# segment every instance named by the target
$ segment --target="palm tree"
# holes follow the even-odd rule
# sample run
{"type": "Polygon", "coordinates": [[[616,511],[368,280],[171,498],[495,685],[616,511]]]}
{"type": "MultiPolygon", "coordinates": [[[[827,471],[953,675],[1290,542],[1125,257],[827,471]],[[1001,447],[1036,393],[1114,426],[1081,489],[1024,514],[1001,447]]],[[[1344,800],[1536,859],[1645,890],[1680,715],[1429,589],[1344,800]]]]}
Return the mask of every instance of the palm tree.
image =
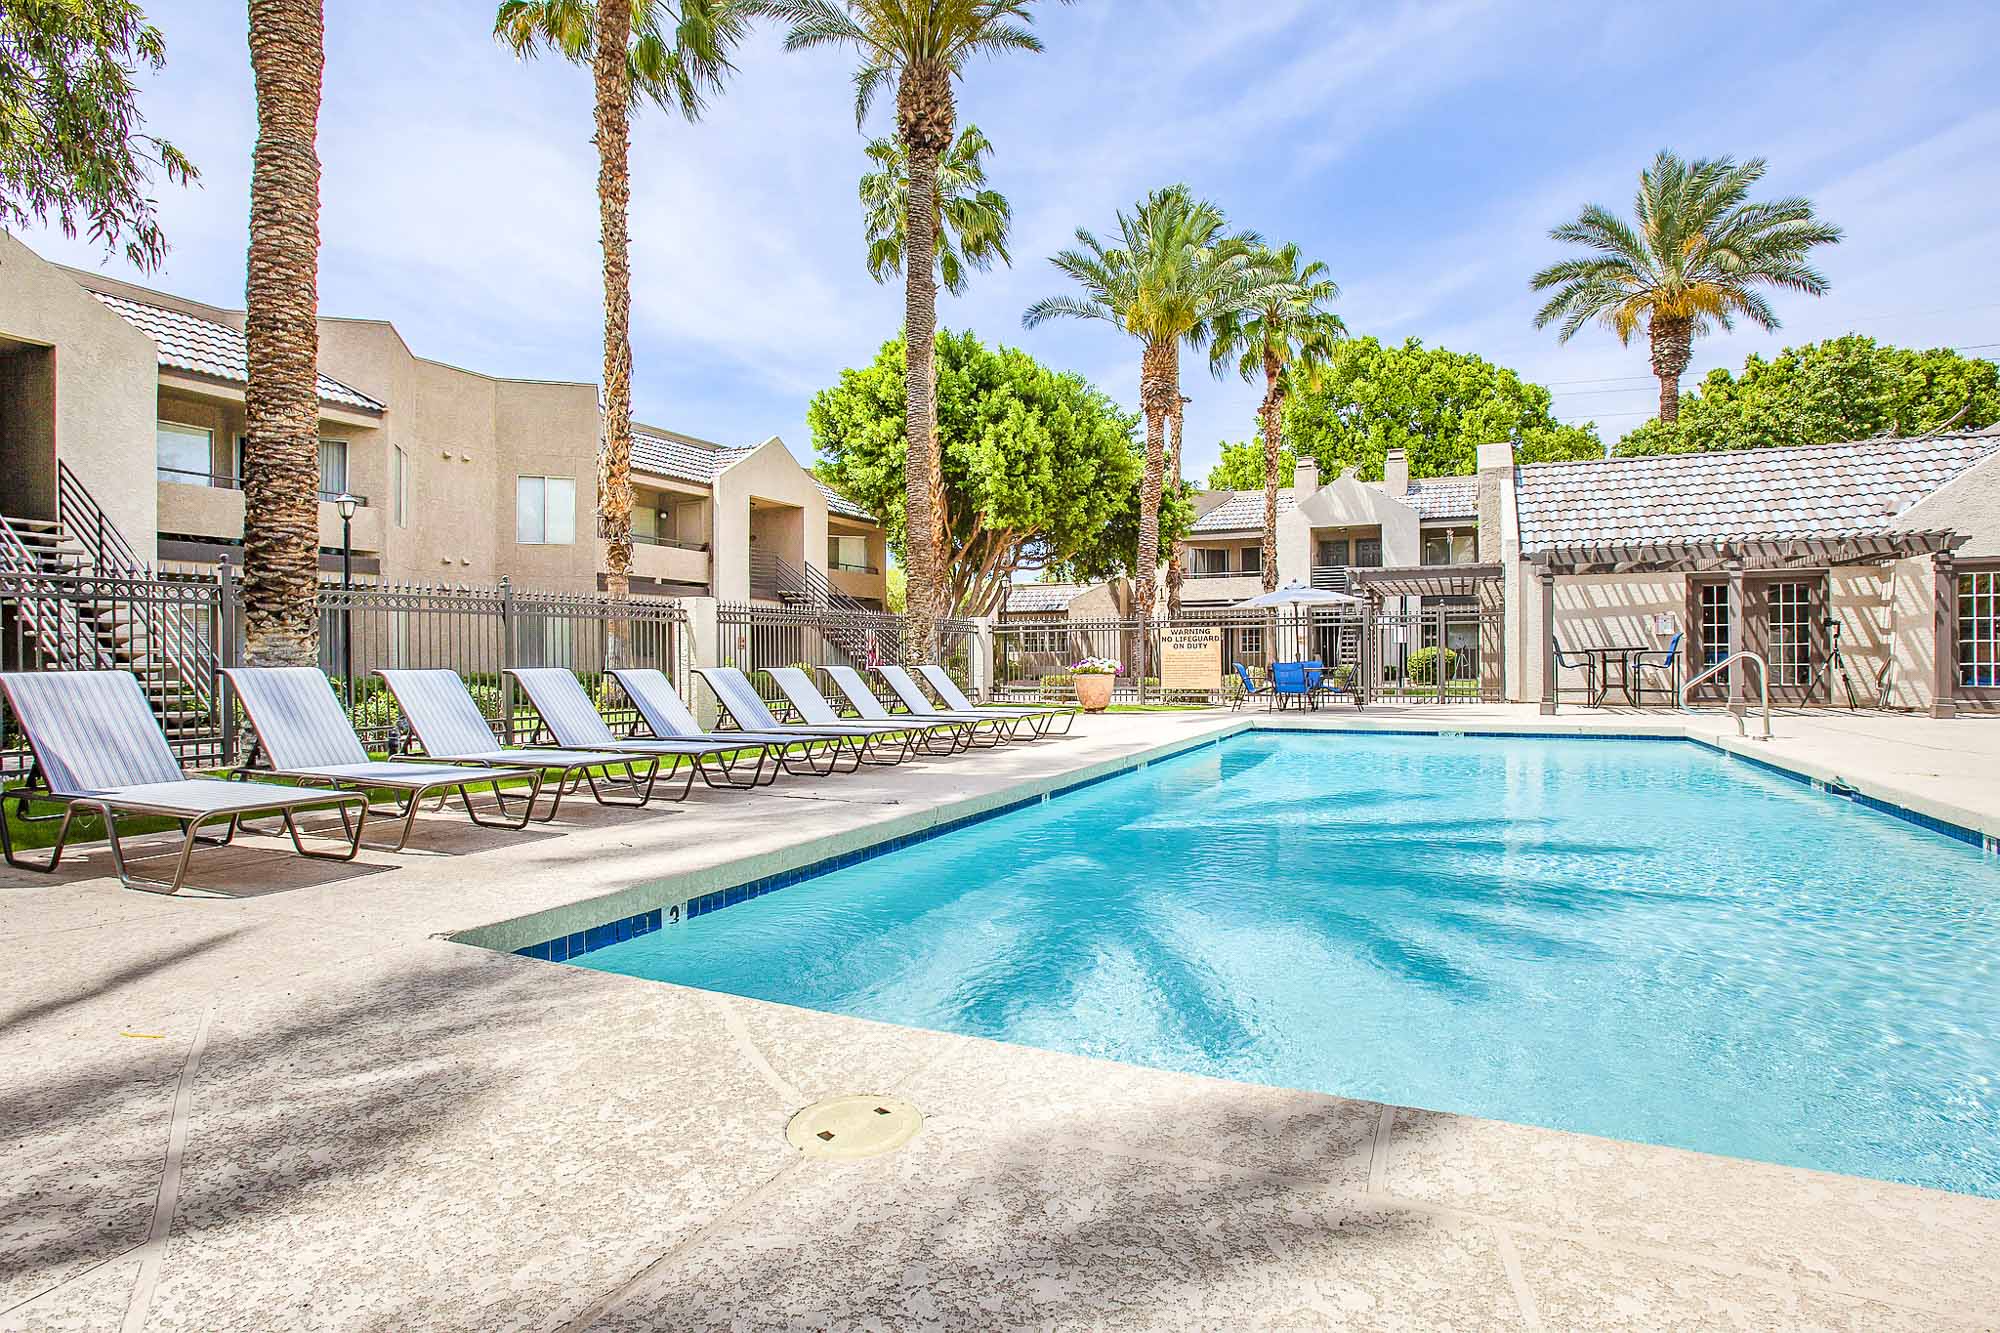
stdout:
{"type": "Polygon", "coordinates": [[[324,60],[324,24],[320,0],[250,0],[248,15],[257,117],[253,162],[246,293],[245,494],[243,603],[248,661],[264,665],[311,665],[317,661],[318,472],[317,305],[319,166],[315,144],[324,60]]]}
{"type": "Polygon", "coordinates": [[[1679,380],[1690,360],[1692,339],[1717,327],[1730,330],[1739,314],[1767,331],[1778,328],[1779,318],[1757,288],[1771,286],[1820,296],[1829,288],[1826,278],[1806,262],[1811,248],[1839,242],[1842,229],[1816,219],[1809,199],[1790,197],[1770,202],[1748,202],[1749,191],[1766,173],[1766,160],[1699,159],[1689,163],[1664,150],[1641,176],[1635,200],[1636,228],[1599,205],[1586,206],[1575,220],[1552,229],[1551,239],[1587,248],[1589,255],[1554,263],[1534,276],[1533,290],[1555,292],[1534,319],[1538,328],[1559,321],[1559,338],[1566,342],[1587,322],[1599,318],[1627,344],[1643,320],[1648,328],[1653,372],[1660,382],[1659,416],[1666,423],[1678,419],[1679,380]]]}
{"type": "Polygon", "coordinates": [[[787,50],[851,46],[861,59],[855,77],[857,126],[863,123],[876,97],[893,82],[896,90],[897,134],[907,165],[906,294],[906,559],[909,590],[904,652],[928,660],[936,643],[935,623],[945,592],[935,499],[940,486],[935,445],[934,360],[938,175],[940,157],[951,147],[956,110],[952,85],[973,56],[1016,50],[1039,52],[1043,46],[1031,31],[1035,0],[756,0],[756,8],[788,24],[787,50]]]}
{"type": "Polygon", "coordinates": [[[1265,389],[1260,409],[1264,454],[1264,527],[1262,545],[1262,578],[1265,592],[1277,588],[1276,511],[1281,445],[1280,424],[1283,405],[1293,370],[1308,371],[1323,363],[1346,330],[1341,318],[1325,307],[1340,295],[1323,262],[1301,263],[1301,253],[1294,243],[1259,250],[1254,259],[1270,288],[1266,301],[1217,321],[1211,353],[1211,371],[1221,378],[1234,362],[1238,375],[1252,384],[1261,373],[1265,389]]]}
{"type": "MultiPolygon", "coordinates": [[[[1159,559],[1158,522],[1165,458],[1164,432],[1179,400],[1179,347],[1185,340],[1199,348],[1215,321],[1269,298],[1267,288],[1253,262],[1253,249],[1262,242],[1252,233],[1229,234],[1223,212],[1208,200],[1197,201],[1183,184],[1149,194],[1133,213],[1117,213],[1119,245],[1109,247],[1086,229],[1076,232],[1077,247],[1060,252],[1050,261],[1085,290],[1082,296],[1055,296],[1034,303],[1023,315],[1028,329],[1059,316],[1113,322],[1142,343],[1140,399],[1147,435],[1135,569],[1140,615],[1150,621],[1155,599],[1159,559]]],[[[1139,679],[1147,675],[1148,636],[1140,634],[1139,679]]]]}
{"type": "MultiPolygon", "coordinates": [[[[993,148],[978,127],[967,125],[938,163],[933,212],[938,221],[935,246],[938,283],[955,297],[963,294],[972,271],[988,272],[995,260],[1012,265],[1006,245],[1012,218],[1010,203],[996,190],[987,187],[984,159],[993,148]]],[[[884,136],[870,141],[865,151],[877,169],[861,176],[860,196],[868,245],[867,264],[870,277],[879,283],[902,275],[906,248],[908,158],[898,138],[884,136]]]]}
{"type": "MultiPolygon", "coordinates": [[[[1167,468],[1176,494],[1185,484],[1182,472],[1184,409],[1192,400],[1184,394],[1177,392],[1169,424],[1169,455],[1167,468]]],[[[1176,619],[1180,613],[1185,570],[1185,541],[1177,537],[1168,560],[1166,580],[1168,619],[1176,619]]]]}
{"type": "MultiPolygon", "coordinates": [[[[533,58],[546,49],[576,63],[590,62],[593,72],[604,308],[604,434],[599,458],[598,535],[606,541],[606,592],[616,600],[628,596],[632,553],[630,275],[627,216],[630,196],[629,123],[632,104],[644,98],[692,123],[698,120],[733,70],[728,56],[748,31],[753,6],[733,0],[628,0],[599,6],[588,0],[503,0],[496,12],[494,36],[522,58],[533,58]]],[[[622,624],[614,619],[610,652],[622,659],[622,624]]]]}

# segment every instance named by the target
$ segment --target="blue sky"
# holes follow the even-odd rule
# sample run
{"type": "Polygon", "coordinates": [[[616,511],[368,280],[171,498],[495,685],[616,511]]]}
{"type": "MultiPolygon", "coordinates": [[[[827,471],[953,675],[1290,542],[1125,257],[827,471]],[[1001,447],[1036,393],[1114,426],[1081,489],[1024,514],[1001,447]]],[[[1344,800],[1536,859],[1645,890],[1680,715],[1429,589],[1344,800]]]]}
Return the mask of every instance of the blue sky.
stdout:
{"type": "MultiPolygon", "coordinates": [[[[1106,324],[1020,329],[1024,306],[1063,287],[1045,256],[1154,187],[1181,179],[1220,202],[1233,219],[1326,261],[1345,291],[1337,306],[1353,331],[1474,351],[1557,388],[1557,412],[1616,436],[1644,419],[1654,402],[1643,349],[1592,329],[1565,347],[1533,328],[1528,276],[1554,253],[1544,233],[1589,200],[1627,208],[1638,169],[1656,150],[1769,157],[1768,193],[1806,192],[1849,238],[1821,259],[1834,287],[1827,299],[1779,297],[1783,330],[1713,338],[1697,346],[1693,372],[1850,329],[1917,346],[2000,347],[2000,99],[2000,7],[1973,4],[1660,6],[1550,3],[1337,4],[1326,0],[1085,0],[1043,9],[1044,56],[1010,56],[969,68],[958,106],[996,145],[991,175],[1015,205],[1014,265],[941,302],[941,319],[1084,373],[1129,406],[1137,400],[1137,348],[1106,324]]],[[[322,310],[392,320],[419,354],[503,375],[596,380],[599,362],[596,228],[587,72],[550,60],[522,66],[490,41],[491,1],[331,0],[323,121],[322,310]]],[[[732,444],[779,434],[804,455],[806,400],[846,366],[865,362],[900,323],[900,290],[865,275],[854,184],[864,164],[843,54],[787,55],[768,32],[739,55],[740,76],[701,125],[644,113],[633,148],[635,403],[641,418],[732,444]]],[[[149,128],[176,141],[204,171],[201,189],[161,195],[172,254],[151,284],[220,304],[241,305],[253,112],[242,6],[219,0],[149,0],[171,60],[143,93],[149,128]]],[[[1247,436],[1257,391],[1187,365],[1189,473],[1203,475],[1221,439],[1247,436]]],[[[99,267],[92,247],[47,232],[27,238],[51,258],[99,267]]]]}

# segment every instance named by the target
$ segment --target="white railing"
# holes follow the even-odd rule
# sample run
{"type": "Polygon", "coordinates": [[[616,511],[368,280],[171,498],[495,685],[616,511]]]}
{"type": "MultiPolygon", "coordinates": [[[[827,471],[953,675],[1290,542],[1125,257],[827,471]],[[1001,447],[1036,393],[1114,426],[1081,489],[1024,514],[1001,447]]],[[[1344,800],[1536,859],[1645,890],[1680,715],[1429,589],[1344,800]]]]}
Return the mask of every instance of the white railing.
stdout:
{"type": "MultiPolygon", "coordinates": [[[[1772,738],[1772,716],[1769,688],[1769,665],[1761,655],[1749,650],[1740,650],[1711,665],[1685,682],[1679,692],[1679,707],[1682,712],[1695,713],[1699,711],[1689,706],[1689,698],[1694,688],[1704,681],[1718,676],[1738,660],[1756,663],[1762,705],[1763,733],[1759,739],[1767,741],[1772,738]]],[[[1748,737],[1747,726],[1742,714],[1729,710],[1736,719],[1740,736],[1748,737]]]]}

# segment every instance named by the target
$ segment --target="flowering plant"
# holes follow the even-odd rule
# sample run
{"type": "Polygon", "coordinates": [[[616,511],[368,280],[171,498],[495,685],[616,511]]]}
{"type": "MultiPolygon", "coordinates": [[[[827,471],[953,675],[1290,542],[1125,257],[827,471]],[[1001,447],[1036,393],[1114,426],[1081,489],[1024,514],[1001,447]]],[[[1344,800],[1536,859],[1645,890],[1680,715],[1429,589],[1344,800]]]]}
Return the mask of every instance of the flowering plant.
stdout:
{"type": "Polygon", "coordinates": [[[1118,675],[1122,670],[1122,665],[1114,659],[1091,657],[1087,657],[1071,665],[1070,670],[1073,675],[1118,675]]]}

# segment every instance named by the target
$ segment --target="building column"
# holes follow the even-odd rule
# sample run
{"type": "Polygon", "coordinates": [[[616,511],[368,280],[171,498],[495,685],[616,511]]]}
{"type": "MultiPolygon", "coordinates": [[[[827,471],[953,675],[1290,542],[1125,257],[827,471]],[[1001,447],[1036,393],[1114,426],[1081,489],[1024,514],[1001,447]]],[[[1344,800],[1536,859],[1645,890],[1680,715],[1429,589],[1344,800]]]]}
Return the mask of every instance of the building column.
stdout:
{"type": "MultiPolygon", "coordinates": [[[[1729,593],[1729,651],[1732,655],[1744,650],[1746,644],[1745,631],[1745,595],[1746,587],[1743,564],[1738,558],[1726,562],[1729,593]]],[[[1728,711],[1741,717],[1747,710],[1745,688],[1746,674],[1740,662],[1727,669],[1728,693],[1728,711]]]]}
{"type": "Polygon", "coordinates": [[[1555,614],[1555,574],[1552,567],[1544,565],[1537,569],[1540,592],[1542,653],[1542,674],[1540,714],[1553,716],[1557,711],[1557,680],[1555,614]]]}
{"type": "Polygon", "coordinates": [[[976,619],[971,637],[970,658],[970,694],[976,703],[990,703],[994,697],[994,684],[995,618],[989,616],[976,619]]]}
{"type": "Polygon", "coordinates": [[[711,692],[701,685],[693,669],[722,665],[719,650],[718,600],[712,597],[689,597],[680,599],[687,613],[686,629],[688,636],[688,668],[686,681],[679,682],[683,698],[704,730],[712,730],[718,720],[719,710],[711,692]]]}
{"type": "Polygon", "coordinates": [[[1957,578],[1952,553],[1943,550],[1932,556],[1933,586],[1932,646],[1933,678],[1931,714],[1934,718],[1955,717],[1958,682],[1957,644],[1957,578]]]}

